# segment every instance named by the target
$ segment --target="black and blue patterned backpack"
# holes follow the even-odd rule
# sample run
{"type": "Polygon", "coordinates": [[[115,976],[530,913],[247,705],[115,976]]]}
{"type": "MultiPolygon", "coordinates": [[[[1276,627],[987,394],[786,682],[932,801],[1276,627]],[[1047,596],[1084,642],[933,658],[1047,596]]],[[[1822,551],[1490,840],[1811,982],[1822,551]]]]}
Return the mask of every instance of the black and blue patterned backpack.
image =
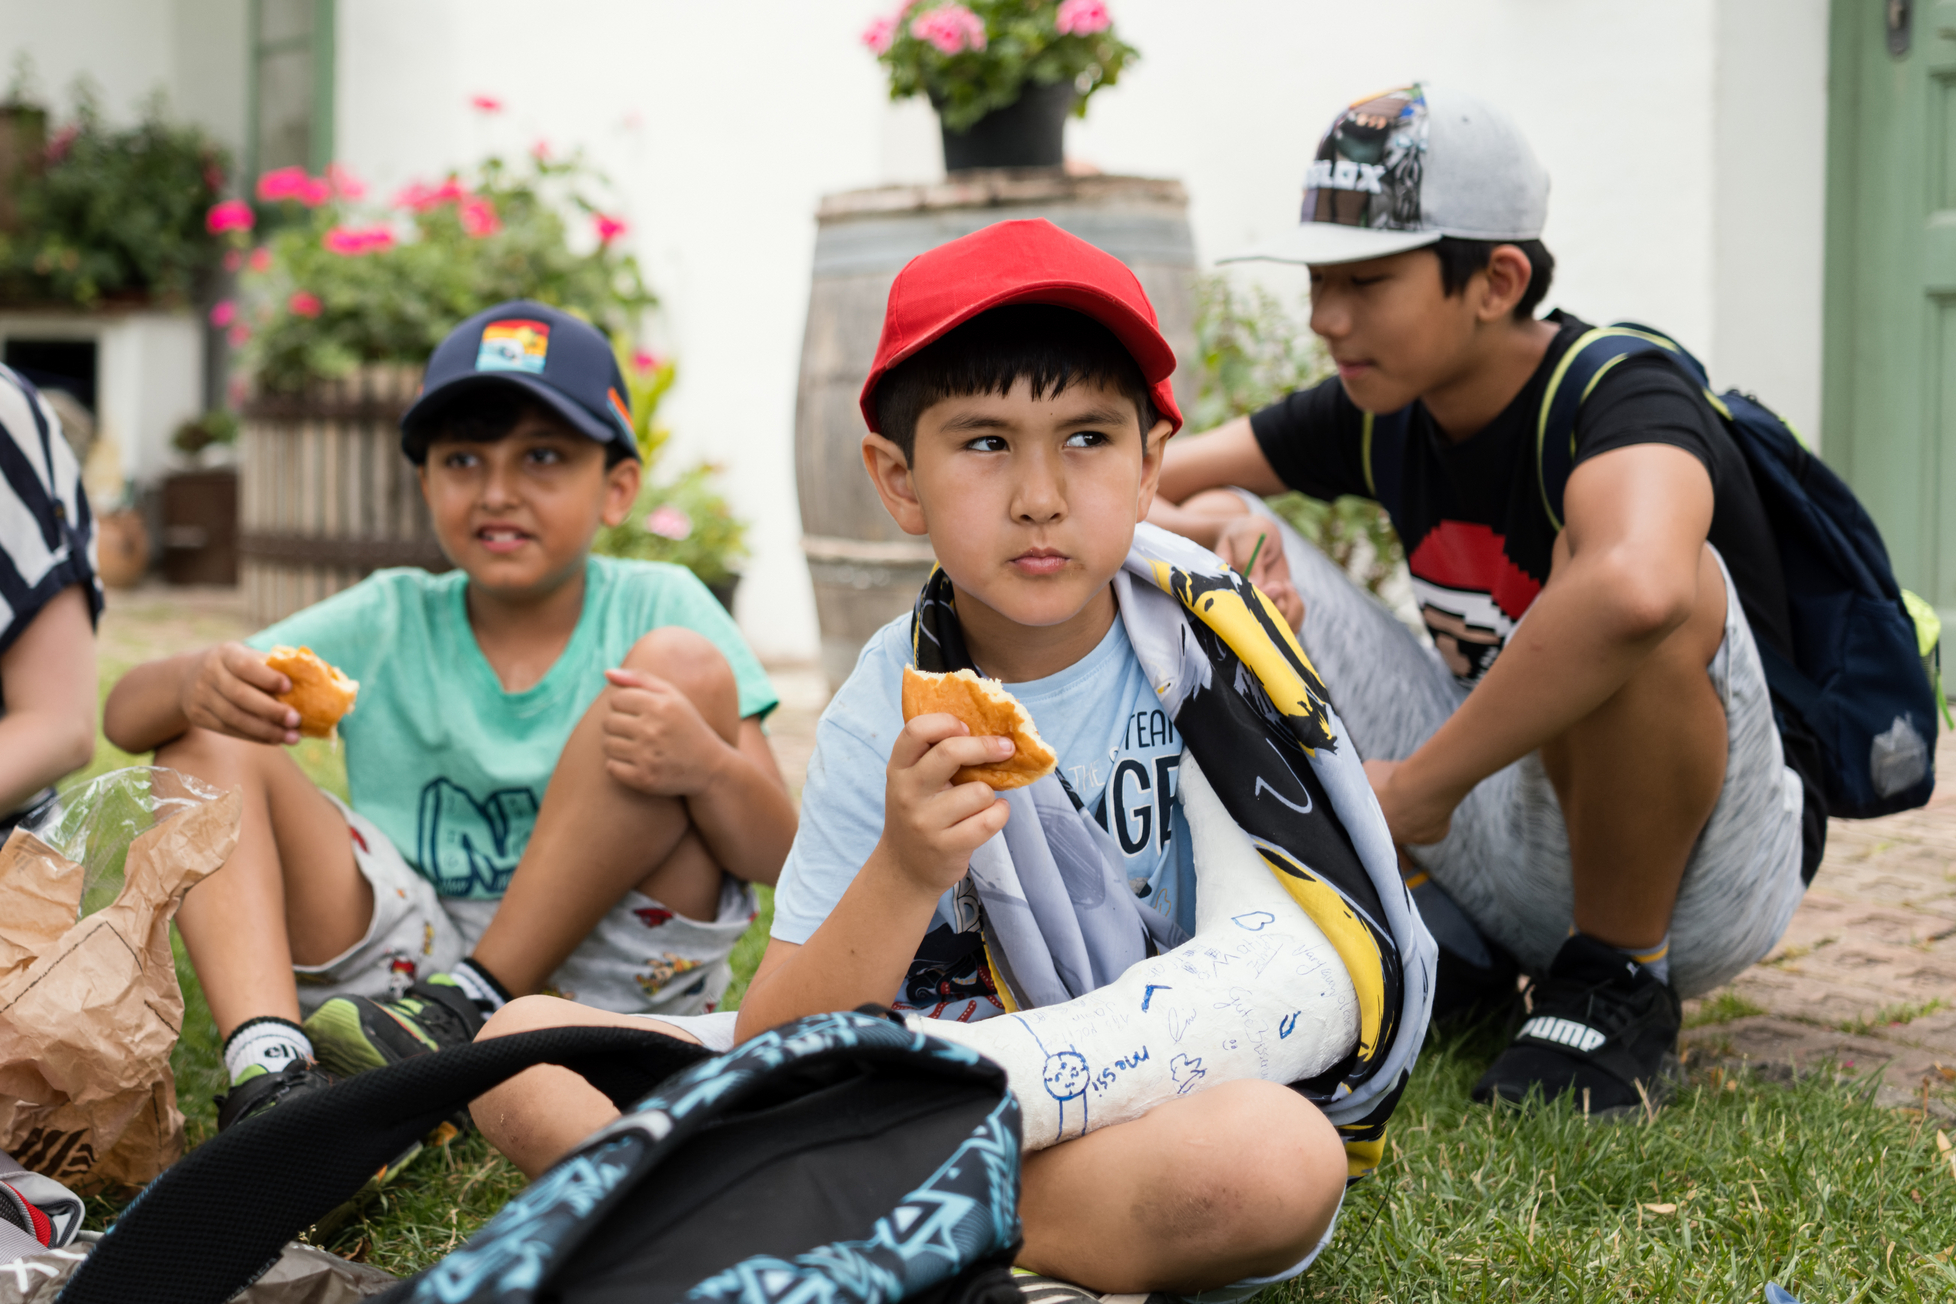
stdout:
{"type": "Polygon", "coordinates": [[[1020,1115],[999,1067],[965,1048],[910,1031],[887,1017],[862,1012],[811,1016],[755,1038],[722,1057],[650,1031],[571,1027],[499,1038],[378,1069],[242,1122],[196,1150],[154,1183],[123,1215],[60,1295],[64,1304],[220,1304],[266,1269],[288,1239],[346,1199],[388,1158],[488,1088],[537,1063],[564,1064],[625,1105],[625,1113],[547,1171],[448,1257],[375,1298],[393,1304],[586,1304],[694,1300],[749,1304],[1004,1304],[1019,1298],[1008,1271],[1019,1244],[1020,1115]]]}

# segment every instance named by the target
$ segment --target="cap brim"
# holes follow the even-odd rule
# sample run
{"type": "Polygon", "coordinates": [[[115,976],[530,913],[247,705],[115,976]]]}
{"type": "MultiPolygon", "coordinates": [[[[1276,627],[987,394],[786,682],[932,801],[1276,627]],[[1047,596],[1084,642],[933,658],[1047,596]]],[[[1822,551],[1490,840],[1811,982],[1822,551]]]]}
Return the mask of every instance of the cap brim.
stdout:
{"type": "Polygon", "coordinates": [[[1340,264],[1390,256],[1437,243],[1442,238],[1442,232],[1382,230],[1348,226],[1330,222],[1304,222],[1260,246],[1220,258],[1219,262],[1263,261],[1315,265],[1340,264]]]}
{"type": "Polygon", "coordinates": [[[464,394],[495,386],[512,386],[520,388],[569,422],[581,433],[600,443],[618,443],[636,458],[636,440],[627,437],[616,421],[598,416],[540,379],[522,372],[498,371],[463,376],[420,396],[401,417],[402,449],[411,459],[418,460],[417,454],[424,453],[443,409],[464,394]]]}

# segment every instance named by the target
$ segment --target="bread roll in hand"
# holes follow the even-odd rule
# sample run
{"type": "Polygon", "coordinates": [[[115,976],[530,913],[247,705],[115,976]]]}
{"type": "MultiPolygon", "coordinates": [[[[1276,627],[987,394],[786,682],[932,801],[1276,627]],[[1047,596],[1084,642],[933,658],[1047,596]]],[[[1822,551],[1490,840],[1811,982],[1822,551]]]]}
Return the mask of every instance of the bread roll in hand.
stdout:
{"type": "Polygon", "coordinates": [[[276,699],[297,710],[300,716],[299,732],[306,737],[329,737],[340,719],[353,709],[360,684],[320,658],[308,647],[295,648],[276,645],[267,655],[265,665],[289,678],[293,687],[276,699]]]}
{"type": "Polygon", "coordinates": [[[920,715],[943,712],[963,721],[973,737],[994,736],[1009,738],[1016,748],[1012,757],[992,765],[961,767],[954,776],[954,783],[981,781],[998,791],[1026,786],[1054,770],[1058,756],[1040,737],[1029,713],[998,681],[982,678],[967,669],[946,673],[923,672],[905,666],[902,688],[902,712],[905,723],[920,715]]]}

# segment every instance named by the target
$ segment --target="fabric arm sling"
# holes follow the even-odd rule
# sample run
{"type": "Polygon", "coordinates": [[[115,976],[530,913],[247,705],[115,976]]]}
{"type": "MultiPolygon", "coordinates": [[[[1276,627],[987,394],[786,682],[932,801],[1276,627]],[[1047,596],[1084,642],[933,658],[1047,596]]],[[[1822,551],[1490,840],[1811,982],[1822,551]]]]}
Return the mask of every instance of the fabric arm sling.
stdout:
{"type": "MultiPolygon", "coordinates": [[[[1136,657],[1185,743],[1181,797],[1194,841],[1199,935],[1192,940],[1132,895],[1120,851],[1056,774],[1009,794],[1008,826],[974,854],[969,877],[980,903],[986,957],[1010,1014],[944,1033],[1005,1062],[1026,1119],[1027,1146],[1046,1145],[1141,1113],[1161,1099],[1245,1076],[1290,1083],[1323,1108],[1345,1140],[1353,1177],[1371,1170],[1383,1148],[1384,1126],[1422,1041],[1430,1005],[1435,948],[1398,875],[1396,854],[1359,759],[1340,740],[1341,728],[1321,681],[1279,613],[1252,585],[1200,546],[1143,523],[1113,588],[1136,657]]],[[[919,596],[912,624],[912,655],[921,670],[975,669],[962,638],[949,579],[936,570],[919,596]]]]}

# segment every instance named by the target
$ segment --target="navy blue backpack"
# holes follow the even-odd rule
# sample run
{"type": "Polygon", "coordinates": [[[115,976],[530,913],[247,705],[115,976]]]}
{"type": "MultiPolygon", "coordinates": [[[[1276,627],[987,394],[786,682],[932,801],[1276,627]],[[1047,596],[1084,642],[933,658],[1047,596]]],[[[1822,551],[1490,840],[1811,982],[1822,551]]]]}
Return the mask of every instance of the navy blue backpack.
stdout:
{"type": "Polygon", "coordinates": [[[287,1241],[353,1195],[379,1166],[490,1087],[537,1063],[566,1065],[618,1102],[625,1112],[539,1177],[445,1259],[374,1297],[376,1304],[657,1304],[687,1300],[750,1304],[1020,1304],[1009,1270],[1019,1246],[1020,1117],[1001,1068],[964,1047],[912,1032],[885,1015],[856,1012],[810,1016],[761,1035],[722,1056],[646,1029],[562,1028],[491,1039],[373,1070],[243,1121],[189,1153],[131,1205],[62,1290],[61,1304],[221,1304],[268,1269],[287,1241]]]}
{"type": "MultiPolygon", "coordinates": [[[[1713,394],[1703,364],[1668,336],[1630,322],[1590,330],[1570,345],[1550,378],[1540,408],[1536,439],[1538,482],[1547,516],[1561,530],[1563,492],[1574,465],[1576,417],[1581,404],[1601,377],[1626,357],[1657,352],[1670,358],[1702,388],[1745,458],[1776,539],[1789,606],[1793,657],[1756,639],[1789,761],[1809,786],[1804,874],[1811,881],[1824,839],[1824,815],[1864,819],[1923,806],[1932,791],[1938,708],[1943,710],[1936,617],[1926,603],[1899,588],[1877,527],[1843,480],[1810,451],[1784,421],[1752,397],[1735,390],[1713,394]]],[[[1364,418],[1363,459],[1368,485],[1390,511],[1402,468],[1407,420],[1404,412],[1364,418]]]]}
{"type": "Polygon", "coordinates": [[[1647,327],[1623,323],[1591,330],[1569,346],[1545,393],[1537,440],[1539,480],[1550,519],[1560,529],[1562,492],[1573,468],[1576,410],[1599,378],[1624,357],[1655,352],[1669,356],[1700,386],[1744,455],[1776,539],[1785,581],[1793,645],[1792,660],[1763,640],[1756,642],[1786,735],[1789,711],[1820,746],[1820,782],[1828,814],[1846,818],[1870,818],[1923,806],[1934,787],[1933,763],[1940,699],[1938,647],[1918,629],[1919,598],[1914,610],[1897,584],[1878,528],[1843,480],[1808,450],[1788,424],[1753,397],[1735,390],[1713,394],[1703,365],[1672,339],[1647,327]]]}

